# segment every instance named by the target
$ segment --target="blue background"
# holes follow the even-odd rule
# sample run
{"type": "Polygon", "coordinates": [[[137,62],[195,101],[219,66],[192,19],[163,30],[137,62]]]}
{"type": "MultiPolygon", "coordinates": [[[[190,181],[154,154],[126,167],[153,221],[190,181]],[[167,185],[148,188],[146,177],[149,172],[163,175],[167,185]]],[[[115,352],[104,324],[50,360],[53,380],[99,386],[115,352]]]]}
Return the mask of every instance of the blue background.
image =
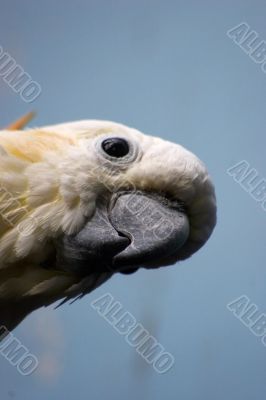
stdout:
{"type": "Polygon", "coordinates": [[[33,104],[27,104],[0,79],[1,127],[33,108],[39,113],[32,126],[92,118],[114,120],[181,144],[193,151],[206,163],[215,183],[218,202],[218,225],[208,244],[190,259],[175,266],[154,271],[141,271],[131,276],[116,276],[81,301],[52,311],[52,307],[34,313],[16,329],[15,334],[39,359],[40,365],[34,374],[24,378],[4,358],[0,356],[1,399],[115,399],[250,400],[264,398],[266,391],[266,348],[225,306],[240,295],[246,295],[256,304],[261,313],[266,312],[265,284],[266,280],[265,251],[265,210],[226,173],[228,168],[244,159],[265,179],[266,74],[226,34],[227,30],[242,22],[247,22],[262,40],[266,39],[266,3],[262,1],[174,1],[150,0],[44,1],[1,1],[0,22],[0,44],[42,87],[42,94],[33,104]],[[91,308],[90,301],[109,291],[175,358],[175,364],[169,372],[159,376],[112,327],[91,308]]]}

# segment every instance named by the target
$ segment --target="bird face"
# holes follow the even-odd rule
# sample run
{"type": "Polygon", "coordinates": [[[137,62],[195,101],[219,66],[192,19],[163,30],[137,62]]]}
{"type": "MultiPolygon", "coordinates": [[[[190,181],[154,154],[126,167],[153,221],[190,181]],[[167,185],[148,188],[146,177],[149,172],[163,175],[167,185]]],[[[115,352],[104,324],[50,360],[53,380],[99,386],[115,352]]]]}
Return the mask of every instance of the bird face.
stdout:
{"type": "Polygon", "coordinates": [[[99,121],[86,121],[49,127],[45,129],[75,138],[74,145],[69,147],[58,164],[60,176],[60,194],[68,209],[61,223],[61,233],[55,237],[53,255],[47,259],[50,267],[83,276],[95,272],[121,272],[126,274],[134,272],[139,268],[157,268],[187,258],[204,244],[210,235],[215,224],[216,207],[214,190],[206,169],[197,157],[179,145],[146,135],[134,129],[115,123],[99,121]]]}

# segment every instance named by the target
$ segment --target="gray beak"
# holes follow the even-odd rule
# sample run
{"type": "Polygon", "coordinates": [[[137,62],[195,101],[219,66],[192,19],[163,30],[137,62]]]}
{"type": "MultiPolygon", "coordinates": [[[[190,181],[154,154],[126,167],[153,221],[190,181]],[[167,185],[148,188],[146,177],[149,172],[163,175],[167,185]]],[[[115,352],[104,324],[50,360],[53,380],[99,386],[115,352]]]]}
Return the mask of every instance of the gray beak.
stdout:
{"type": "Polygon", "coordinates": [[[165,196],[141,192],[121,192],[111,196],[109,200],[105,199],[100,201],[97,206],[97,210],[93,216],[78,234],[61,237],[56,244],[55,267],[62,270],[84,275],[97,271],[107,271],[129,273],[136,271],[139,267],[156,268],[165,263],[166,259],[179,250],[187,240],[189,233],[189,223],[188,218],[179,203],[166,200],[165,196]]]}

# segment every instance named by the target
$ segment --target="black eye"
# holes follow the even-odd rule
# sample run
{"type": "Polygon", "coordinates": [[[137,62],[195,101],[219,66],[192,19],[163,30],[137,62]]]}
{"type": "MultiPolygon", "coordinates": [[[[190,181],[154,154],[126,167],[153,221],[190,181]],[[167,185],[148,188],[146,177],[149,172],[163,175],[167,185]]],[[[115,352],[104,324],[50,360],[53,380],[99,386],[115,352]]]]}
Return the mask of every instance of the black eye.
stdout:
{"type": "Polygon", "coordinates": [[[122,138],[114,137],[112,138],[108,138],[103,141],[101,145],[103,150],[110,156],[114,157],[119,158],[123,157],[127,155],[129,151],[129,146],[126,140],[122,138]]]}

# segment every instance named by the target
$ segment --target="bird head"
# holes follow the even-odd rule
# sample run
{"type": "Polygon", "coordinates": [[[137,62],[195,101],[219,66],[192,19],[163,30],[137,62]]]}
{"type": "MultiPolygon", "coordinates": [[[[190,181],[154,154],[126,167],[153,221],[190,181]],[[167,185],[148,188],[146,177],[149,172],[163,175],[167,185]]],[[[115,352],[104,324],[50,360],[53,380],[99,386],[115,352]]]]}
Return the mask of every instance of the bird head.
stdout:
{"type": "Polygon", "coordinates": [[[0,286],[0,300],[10,295],[8,287],[12,286],[12,295],[18,302],[21,296],[29,301],[27,308],[35,308],[61,298],[67,299],[86,294],[116,272],[131,273],[142,267],[150,269],[168,265],[187,258],[203,246],[210,236],[216,223],[216,204],[214,188],[204,164],[193,154],[181,146],[140,132],[124,125],[107,121],[85,120],[22,131],[0,131],[0,169],[1,173],[0,226],[0,283],[6,282],[0,286]],[[33,297],[36,301],[33,307],[33,297]]]}
{"type": "Polygon", "coordinates": [[[216,219],[216,205],[214,189],[205,166],[195,155],[181,146],[155,137],[149,136],[121,124],[105,121],[83,121],[45,128],[47,132],[54,132],[70,139],[70,144],[56,162],[58,173],[61,201],[66,209],[57,225],[61,229],[56,244],[56,268],[87,275],[92,270],[108,270],[127,273],[132,272],[140,267],[153,268],[171,264],[189,257],[207,241],[214,227],[216,219]]]}

